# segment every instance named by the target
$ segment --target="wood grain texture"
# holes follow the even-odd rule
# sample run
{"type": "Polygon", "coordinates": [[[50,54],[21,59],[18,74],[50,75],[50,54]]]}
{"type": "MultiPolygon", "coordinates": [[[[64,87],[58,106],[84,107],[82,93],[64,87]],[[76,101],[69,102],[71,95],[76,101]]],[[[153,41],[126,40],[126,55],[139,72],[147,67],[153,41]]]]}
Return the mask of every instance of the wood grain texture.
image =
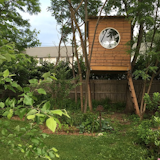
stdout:
{"type": "MultiPolygon", "coordinates": [[[[124,71],[130,69],[131,69],[130,62],[130,55],[126,53],[130,50],[130,46],[126,44],[130,41],[131,35],[131,25],[129,21],[124,18],[111,17],[113,18],[109,18],[101,19],[98,26],[95,38],[91,61],[91,69],[94,70],[101,70],[120,71],[120,70],[124,71]],[[116,29],[119,32],[120,36],[120,41],[117,47],[116,47],[112,49],[107,49],[102,46],[101,45],[99,42],[99,35],[103,29],[108,28],[106,27],[111,27],[116,29]]],[[[88,30],[89,46],[89,53],[91,50],[91,48],[93,40],[95,28],[97,21],[97,19],[89,19],[88,22],[89,26],[88,30]]]]}

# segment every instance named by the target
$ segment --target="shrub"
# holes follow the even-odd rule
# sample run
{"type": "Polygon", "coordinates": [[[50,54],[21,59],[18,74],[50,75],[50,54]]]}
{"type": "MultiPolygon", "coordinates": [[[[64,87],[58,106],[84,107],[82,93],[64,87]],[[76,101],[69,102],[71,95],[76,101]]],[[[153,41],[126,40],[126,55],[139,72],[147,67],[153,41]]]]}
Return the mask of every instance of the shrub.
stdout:
{"type": "Polygon", "coordinates": [[[145,120],[138,126],[136,130],[137,132],[138,143],[145,145],[149,150],[150,154],[151,155],[157,157],[160,152],[160,131],[158,127],[160,124],[160,118],[158,117],[154,117],[153,119],[149,120],[145,120]]]}
{"type": "Polygon", "coordinates": [[[146,105],[147,109],[151,111],[156,111],[157,110],[159,105],[160,105],[160,93],[159,92],[155,92],[155,94],[154,92],[152,98],[146,93],[144,97],[144,98],[146,105]]]}

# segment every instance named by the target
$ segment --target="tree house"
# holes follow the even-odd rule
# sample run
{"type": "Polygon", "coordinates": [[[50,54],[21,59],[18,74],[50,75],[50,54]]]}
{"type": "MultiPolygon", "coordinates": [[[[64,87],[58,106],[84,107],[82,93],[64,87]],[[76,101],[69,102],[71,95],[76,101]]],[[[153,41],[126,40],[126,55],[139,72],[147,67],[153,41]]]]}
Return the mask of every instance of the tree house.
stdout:
{"type": "MultiPolygon", "coordinates": [[[[129,42],[131,38],[131,26],[130,21],[126,20],[124,16],[109,16],[107,17],[101,17],[96,33],[95,38],[92,54],[90,66],[92,71],[126,71],[131,70],[131,66],[130,59],[131,59],[130,54],[127,53],[127,50],[130,50],[129,45],[127,45],[127,42],[129,42]]],[[[95,29],[97,21],[97,17],[89,17],[88,22],[88,29],[89,53],[90,53],[92,45],[95,29]]]]}
{"type": "MultiPolygon", "coordinates": [[[[127,20],[125,16],[101,16],[100,19],[95,36],[94,44],[93,46],[92,53],[91,57],[90,68],[92,72],[109,71],[115,72],[116,71],[121,72],[119,71],[128,72],[128,82],[131,93],[131,94],[133,101],[137,113],[137,115],[139,110],[136,96],[133,84],[131,74],[130,76],[131,64],[131,57],[128,51],[130,48],[130,46],[126,44],[131,40],[131,25],[129,20],[127,20]]],[[[94,35],[94,34],[97,23],[98,17],[96,16],[90,16],[88,20],[88,32],[89,52],[90,55],[91,51],[93,41],[94,35]]]]}

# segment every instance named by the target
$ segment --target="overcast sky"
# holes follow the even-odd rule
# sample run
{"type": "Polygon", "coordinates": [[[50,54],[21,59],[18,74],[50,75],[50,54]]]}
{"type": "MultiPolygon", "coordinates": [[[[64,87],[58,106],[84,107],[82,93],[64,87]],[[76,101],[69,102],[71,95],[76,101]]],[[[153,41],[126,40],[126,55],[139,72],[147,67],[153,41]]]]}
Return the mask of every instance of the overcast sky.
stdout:
{"type": "Polygon", "coordinates": [[[47,7],[50,6],[50,0],[40,0],[41,6],[41,13],[40,13],[37,15],[32,15],[32,16],[26,13],[27,14],[22,14],[23,18],[28,19],[31,25],[31,29],[37,29],[35,30],[40,31],[40,34],[38,36],[39,39],[42,44],[41,45],[42,47],[47,46],[54,46],[58,45],[60,37],[57,30],[58,28],[56,21],[52,15],[51,17],[51,12],[47,12],[47,7]]]}

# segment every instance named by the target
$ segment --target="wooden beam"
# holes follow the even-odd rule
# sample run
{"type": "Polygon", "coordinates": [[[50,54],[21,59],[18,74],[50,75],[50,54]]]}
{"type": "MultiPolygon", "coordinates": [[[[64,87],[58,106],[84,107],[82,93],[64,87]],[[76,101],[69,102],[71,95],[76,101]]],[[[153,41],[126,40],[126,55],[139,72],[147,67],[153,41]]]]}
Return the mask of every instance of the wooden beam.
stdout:
{"type": "Polygon", "coordinates": [[[140,117],[141,117],[139,107],[137,100],[137,99],[134,87],[131,75],[129,71],[128,72],[128,76],[127,74],[128,81],[129,89],[131,93],[131,97],[136,111],[136,114],[140,117]]]}
{"type": "Polygon", "coordinates": [[[91,70],[94,71],[126,71],[131,70],[131,65],[127,65],[129,66],[117,66],[119,67],[115,66],[91,66],[91,70]]]}

